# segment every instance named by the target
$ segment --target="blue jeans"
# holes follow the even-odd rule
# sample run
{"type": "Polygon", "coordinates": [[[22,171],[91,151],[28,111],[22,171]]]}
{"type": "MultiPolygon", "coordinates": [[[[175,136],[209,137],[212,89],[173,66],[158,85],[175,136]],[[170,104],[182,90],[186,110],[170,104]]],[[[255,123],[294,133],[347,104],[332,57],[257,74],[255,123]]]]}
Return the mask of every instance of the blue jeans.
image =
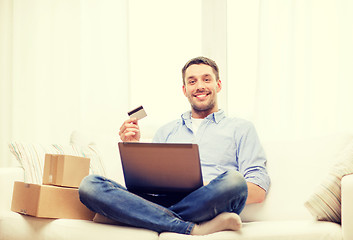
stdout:
{"type": "Polygon", "coordinates": [[[208,185],[204,186],[185,196],[180,196],[176,195],[170,196],[150,195],[134,193],[129,192],[126,188],[117,183],[106,178],[96,175],[90,175],[83,179],[79,189],[80,200],[84,204],[91,210],[116,221],[133,226],[149,229],[158,232],[173,232],[186,234],[190,234],[195,224],[213,219],[214,217],[223,212],[234,212],[238,214],[243,210],[248,195],[247,185],[242,175],[236,171],[227,171],[211,181],[208,185]]]}

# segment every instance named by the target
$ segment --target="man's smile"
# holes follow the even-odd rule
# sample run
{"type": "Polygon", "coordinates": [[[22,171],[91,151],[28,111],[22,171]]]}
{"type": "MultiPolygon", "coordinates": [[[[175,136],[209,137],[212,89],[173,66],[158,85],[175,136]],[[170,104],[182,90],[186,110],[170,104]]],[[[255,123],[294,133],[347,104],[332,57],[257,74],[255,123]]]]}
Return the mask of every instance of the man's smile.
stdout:
{"type": "Polygon", "coordinates": [[[201,93],[197,93],[192,95],[199,100],[205,100],[207,97],[208,96],[212,93],[210,92],[206,93],[205,92],[201,93]]]}

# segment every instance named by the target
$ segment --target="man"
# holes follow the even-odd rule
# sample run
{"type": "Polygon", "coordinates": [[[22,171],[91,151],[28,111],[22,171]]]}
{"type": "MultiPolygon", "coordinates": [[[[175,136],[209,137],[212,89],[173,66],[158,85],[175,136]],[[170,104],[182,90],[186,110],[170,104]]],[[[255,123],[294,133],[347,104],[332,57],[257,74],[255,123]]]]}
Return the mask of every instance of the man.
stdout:
{"type": "MultiPolygon", "coordinates": [[[[196,235],[202,235],[224,230],[239,230],[242,223],[239,214],[246,204],[263,202],[270,184],[270,180],[266,170],[266,159],[254,127],[250,122],[235,118],[227,118],[222,110],[218,108],[217,94],[221,91],[222,87],[218,67],[213,60],[203,57],[199,57],[190,60],[182,69],[183,85],[183,91],[191,106],[191,111],[184,113],[181,118],[166,125],[159,129],[152,142],[191,142],[199,145],[201,163],[204,186],[185,196],[170,196],[150,195],[142,193],[132,193],[119,184],[103,177],[92,175],[85,178],[82,182],[79,190],[81,200],[88,208],[113,220],[134,226],[146,228],[159,232],[173,232],[196,235]]],[[[129,119],[124,122],[120,129],[119,135],[122,141],[140,141],[140,130],[136,119],[129,119]]]]}

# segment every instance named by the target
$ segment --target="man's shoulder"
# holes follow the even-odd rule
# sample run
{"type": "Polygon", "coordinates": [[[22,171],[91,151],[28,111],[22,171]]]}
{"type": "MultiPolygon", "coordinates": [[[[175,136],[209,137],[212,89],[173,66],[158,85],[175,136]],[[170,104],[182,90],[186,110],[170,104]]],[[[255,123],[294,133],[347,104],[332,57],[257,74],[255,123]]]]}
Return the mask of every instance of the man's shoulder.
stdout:
{"type": "Polygon", "coordinates": [[[166,123],[159,128],[159,130],[162,129],[172,129],[181,125],[182,124],[182,120],[180,119],[176,119],[171,121],[167,123],[166,123]]]}
{"type": "Polygon", "coordinates": [[[180,119],[176,119],[176,120],[171,121],[163,125],[157,130],[153,140],[155,142],[165,142],[168,136],[172,133],[176,131],[183,123],[184,122],[180,119]]]}
{"type": "Polygon", "coordinates": [[[224,120],[224,124],[230,125],[235,128],[240,129],[247,129],[254,128],[254,123],[253,125],[252,121],[243,118],[235,117],[226,117],[224,120]]]}

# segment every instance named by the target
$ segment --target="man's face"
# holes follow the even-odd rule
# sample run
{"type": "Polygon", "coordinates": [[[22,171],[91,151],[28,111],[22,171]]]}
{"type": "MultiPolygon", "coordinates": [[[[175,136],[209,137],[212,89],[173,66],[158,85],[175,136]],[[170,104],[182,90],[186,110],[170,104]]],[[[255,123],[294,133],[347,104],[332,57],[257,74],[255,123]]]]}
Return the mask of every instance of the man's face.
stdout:
{"type": "Polygon", "coordinates": [[[192,116],[196,118],[199,117],[203,118],[212,113],[218,111],[217,94],[221,89],[221,81],[216,79],[216,77],[213,71],[212,67],[204,64],[195,64],[188,67],[185,72],[185,84],[183,88],[184,95],[188,98],[192,108],[192,116]]]}

